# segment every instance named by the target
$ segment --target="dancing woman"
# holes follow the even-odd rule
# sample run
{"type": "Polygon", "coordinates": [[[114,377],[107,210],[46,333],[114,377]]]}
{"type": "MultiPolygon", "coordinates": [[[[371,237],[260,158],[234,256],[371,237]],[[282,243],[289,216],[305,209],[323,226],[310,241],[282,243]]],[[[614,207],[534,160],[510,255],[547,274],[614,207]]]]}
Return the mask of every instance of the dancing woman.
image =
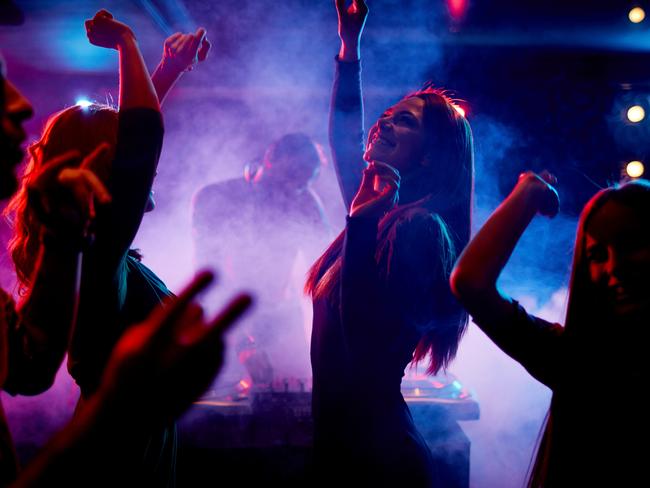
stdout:
{"type": "Polygon", "coordinates": [[[355,0],[348,8],[344,0],[336,1],[341,49],[337,60],[330,119],[330,143],[341,189],[349,213],[346,228],[315,263],[308,276],[306,288],[313,298],[314,318],[311,349],[316,468],[321,478],[333,481],[345,478],[364,483],[410,483],[414,486],[431,486],[436,480],[430,451],[416,428],[399,388],[406,365],[429,358],[427,369],[431,374],[445,368],[453,358],[467,323],[467,315],[454,300],[447,283],[456,255],[469,240],[473,171],[473,152],[470,126],[442,92],[429,88],[411,94],[386,110],[370,130],[365,148],[363,142],[359,42],[368,10],[363,0],[355,0]]]}

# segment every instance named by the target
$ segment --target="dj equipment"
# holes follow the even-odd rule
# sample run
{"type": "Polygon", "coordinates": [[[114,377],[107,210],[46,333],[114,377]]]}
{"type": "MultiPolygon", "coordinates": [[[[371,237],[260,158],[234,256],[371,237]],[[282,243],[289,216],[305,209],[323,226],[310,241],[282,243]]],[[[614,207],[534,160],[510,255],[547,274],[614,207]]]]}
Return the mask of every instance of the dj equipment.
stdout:
{"type": "MultiPolygon", "coordinates": [[[[252,486],[262,482],[265,486],[312,486],[312,430],[310,381],[288,378],[276,380],[262,387],[251,387],[247,396],[236,400],[217,398],[210,395],[197,402],[192,409],[180,422],[180,445],[178,470],[179,486],[193,486],[206,479],[230,480],[252,486]]],[[[441,377],[407,377],[402,384],[402,391],[417,426],[431,449],[442,485],[448,488],[469,487],[469,462],[470,442],[458,424],[458,420],[477,420],[480,416],[478,403],[454,376],[441,377]]]]}

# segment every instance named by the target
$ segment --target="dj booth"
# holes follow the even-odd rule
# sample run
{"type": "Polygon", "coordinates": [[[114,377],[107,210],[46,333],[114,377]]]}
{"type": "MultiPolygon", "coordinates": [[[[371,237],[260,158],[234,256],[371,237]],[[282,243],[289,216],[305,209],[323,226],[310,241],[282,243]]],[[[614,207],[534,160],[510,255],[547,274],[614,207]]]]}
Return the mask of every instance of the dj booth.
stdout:
{"type": "MultiPolygon", "coordinates": [[[[207,397],[196,403],[179,423],[179,446],[177,472],[179,487],[218,483],[227,481],[242,486],[311,486],[315,484],[312,478],[312,442],[311,393],[301,383],[296,387],[286,381],[247,394],[234,401],[207,397]]],[[[479,405],[457,380],[448,377],[442,378],[422,378],[403,381],[402,391],[418,428],[427,441],[433,455],[441,486],[448,488],[469,488],[470,442],[458,423],[459,420],[477,420],[479,416],[479,405]]]]}

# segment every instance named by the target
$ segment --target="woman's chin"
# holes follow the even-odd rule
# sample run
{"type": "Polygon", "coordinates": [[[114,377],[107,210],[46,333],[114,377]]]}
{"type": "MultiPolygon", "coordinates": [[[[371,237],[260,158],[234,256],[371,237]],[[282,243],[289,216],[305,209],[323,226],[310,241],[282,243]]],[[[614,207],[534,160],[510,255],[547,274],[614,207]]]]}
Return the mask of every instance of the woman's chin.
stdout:
{"type": "Polygon", "coordinates": [[[373,146],[370,146],[366,151],[363,156],[364,160],[368,162],[377,161],[382,162],[387,164],[391,164],[391,160],[390,156],[387,152],[373,146]]]}

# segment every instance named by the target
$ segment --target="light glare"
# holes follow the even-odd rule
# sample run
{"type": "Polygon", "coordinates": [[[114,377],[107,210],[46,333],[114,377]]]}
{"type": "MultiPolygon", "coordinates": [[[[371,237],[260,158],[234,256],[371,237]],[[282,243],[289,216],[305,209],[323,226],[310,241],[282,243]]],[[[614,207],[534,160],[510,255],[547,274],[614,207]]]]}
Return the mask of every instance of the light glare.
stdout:
{"type": "Polygon", "coordinates": [[[626,171],[628,176],[632,178],[637,178],[641,177],[644,173],[644,166],[642,162],[637,160],[629,162],[626,166],[626,171]]]}
{"type": "Polygon", "coordinates": [[[630,10],[628,15],[629,19],[632,23],[638,23],[642,22],[645,18],[646,15],[644,10],[640,7],[635,7],[630,10]]]}
{"type": "Polygon", "coordinates": [[[83,108],[86,108],[92,105],[92,102],[86,99],[78,99],[74,104],[83,108]]]}
{"type": "Polygon", "coordinates": [[[627,110],[627,117],[630,122],[635,123],[642,121],[645,117],[645,111],[643,107],[638,105],[634,105],[627,110]]]}

